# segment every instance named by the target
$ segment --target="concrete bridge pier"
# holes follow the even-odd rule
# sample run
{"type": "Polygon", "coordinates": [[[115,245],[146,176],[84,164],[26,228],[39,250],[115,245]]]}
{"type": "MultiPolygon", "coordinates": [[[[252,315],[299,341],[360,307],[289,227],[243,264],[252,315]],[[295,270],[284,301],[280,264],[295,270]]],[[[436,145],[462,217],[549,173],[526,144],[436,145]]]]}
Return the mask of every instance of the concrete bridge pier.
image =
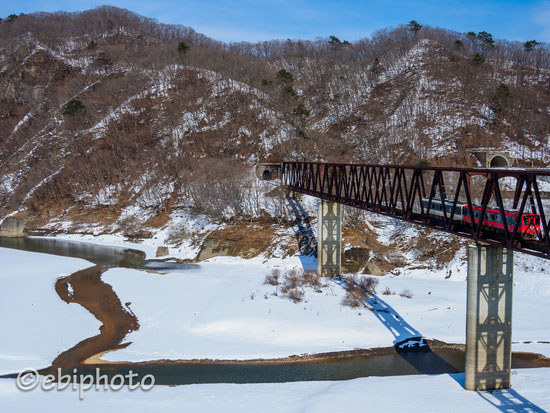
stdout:
{"type": "Polygon", "coordinates": [[[318,268],[318,273],[320,276],[333,277],[338,277],[341,273],[341,229],[342,205],[338,203],[320,200],[318,208],[318,246],[317,250],[318,268]]]}
{"type": "Polygon", "coordinates": [[[470,246],[468,250],[467,311],[466,336],[465,387],[468,390],[490,390],[507,388],[511,386],[510,380],[511,366],[512,299],[513,279],[513,251],[505,248],[492,246],[470,246]]]}

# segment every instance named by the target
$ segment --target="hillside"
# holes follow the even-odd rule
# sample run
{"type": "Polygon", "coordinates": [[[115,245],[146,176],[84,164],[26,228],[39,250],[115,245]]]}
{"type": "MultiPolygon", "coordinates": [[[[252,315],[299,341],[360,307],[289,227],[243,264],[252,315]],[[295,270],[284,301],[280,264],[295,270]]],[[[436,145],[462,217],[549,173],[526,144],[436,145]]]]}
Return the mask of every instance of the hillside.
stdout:
{"type": "Polygon", "coordinates": [[[197,219],[219,224],[234,219],[272,222],[282,214],[277,201],[264,195],[274,188],[258,182],[250,172],[256,161],[292,159],[446,165],[476,165],[468,149],[483,146],[502,147],[514,153],[522,165],[548,166],[550,161],[550,49],[542,43],[530,50],[518,43],[427,27],[414,34],[404,26],[378,31],[370,38],[351,43],[334,39],[227,44],[210,39],[187,27],[165,25],[122,9],[102,7],[87,12],[21,15],[0,23],[0,218],[10,214],[29,217],[31,228],[100,233],[122,233],[128,236],[149,237],[175,220],[174,212],[185,210],[197,219]]]}

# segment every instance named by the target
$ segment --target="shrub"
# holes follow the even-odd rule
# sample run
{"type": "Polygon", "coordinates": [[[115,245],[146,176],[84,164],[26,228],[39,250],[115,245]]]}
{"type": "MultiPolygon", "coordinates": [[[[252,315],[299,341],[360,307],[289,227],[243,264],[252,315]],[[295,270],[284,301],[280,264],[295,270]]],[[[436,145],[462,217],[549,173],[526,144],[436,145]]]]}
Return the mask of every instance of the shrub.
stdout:
{"type": "Polygon", "coordinates": [[[412,292],[408,289],[403,289],[399,295],[402,297],[409,298],[409,299],[413,297],[413,296],[412,292]]]}
{"type": "Polygon", "coordinates": [[[278,75],[277,75],[280,80],[286,83],[290,83],[293,82],[294,79],[292,74],[286,70],[285,69],[281,69],[280,71],[279,69],[278,75]]]}
{"type": "Polygon", "coordinates": [[[286,295],[295,303],[301,302],[303,300],[304,292],[300,290],[296,289],[290,289],[287,293],[286,295]]]}
{"type": "Polygon", "coordinates": [[[379,283],[379,279],[378,278],[370,277],[364,277],[357,282],[358,286],[366,293],[372,295],[376,293],[376,287],[377,287],[379,283]]]}
{"type": "Polygon", "coordinates": [[[76,114],[78,112],[84,112],[86,109],[85,105],[79,100],[77,99],[72,99],[64,106],[63,110],[63,114],[72,116],[76,114]]]}
{"type": "Polygon", "coordinates": [[[270,274],[267,275],[265,279],[264,284],[268,284],[274,286],[280,285],[279,284],[280,270],[278,269],[273,269],[270,274]]]}
{"type": "Polygon", "coordinates": [[[319,276],[316,271],[309,270],[307,270],[303,272],[303,277],[302,275],[304,285],[316,288],[320,287],[320,283],[319,276]]]}
{"type": "Polygon", "coordinates": [[[356,308],[360,306],[361,305],[361,301],[356,297],[348,292],[345,296],[341,301],[341,305],[347,306],[349,307],[356,308]]]}
{"type": "Polygon", "coordinates": [[[382,293],[384,295],[390,295],[394,294],[389,287],[385,287],[385,288],[382,293]]]}

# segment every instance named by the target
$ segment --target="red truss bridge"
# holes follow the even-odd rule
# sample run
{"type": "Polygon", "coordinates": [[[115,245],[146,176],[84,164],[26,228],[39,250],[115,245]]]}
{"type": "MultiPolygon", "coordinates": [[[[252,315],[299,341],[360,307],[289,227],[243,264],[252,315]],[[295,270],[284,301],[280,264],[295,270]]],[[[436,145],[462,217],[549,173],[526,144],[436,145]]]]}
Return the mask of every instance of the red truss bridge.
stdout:
{"type": "Polygon", "coordinates": [[[549,215],[550,203],[549,195],[550,181],[550,170],[522,169],[484,169],[329,163],[307,162],[283,162],[281,179],[290,191],[310,195],[322,199],[374,212],[470,238],[476,241],[550,259],[549,215]]]}

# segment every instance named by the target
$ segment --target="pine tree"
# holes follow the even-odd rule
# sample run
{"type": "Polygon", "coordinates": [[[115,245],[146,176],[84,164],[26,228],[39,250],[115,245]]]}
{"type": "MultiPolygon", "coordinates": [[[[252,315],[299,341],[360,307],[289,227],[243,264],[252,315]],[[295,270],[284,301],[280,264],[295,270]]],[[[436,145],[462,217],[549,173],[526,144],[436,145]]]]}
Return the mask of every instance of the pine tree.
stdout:
{"type": "Polygon", "coordinates": [[[285,69],[281,69],[280,71],[279,69],[278,75],[277,75],[280,80],[286,83],[292,83],[294,79],[292,74],[286,70],[285,69]]]}
{"type": "Polygon", "coordinates": [[[415,36],[417,33],[423,26],[416,21],[415,20],[411,20],[407,25],[408,26],[408,30],[414,32],[415,36]]]}
{"type": "Polygon", "coordinates": [[[485,31],[482,31],[477,34],[477,38],[482,41],[483,44],[489,46],[493,46],[495,42],[491,34],[485,31]]]}
{"type": "Polygon", "coordinates": [[[178,49],[177,47],[178,52],[182,54],[186,54],[187,52],[190,48],[184,41],[180,41],[178,44],[178,49]]]}
{"type": "Polygon", "coordinates": [[[76,99],[71,99],[63,108],[63,115],[66,115],[73,116],[78,112],[83,112],[87,111],[85,106],[80,100],[76,99]]]}
{"type": "Polygon", "coordinates": [[[540,43],[535,40],[528,40],[530,41],[526,41],[523,45],[524,45],[524,49],[526,52],[530,52],[531,51],[540,44],[540,43]]]}
{"type": "Polygon", "coordinates": [[[339,47],[342,46],[342,41],[341,43],[340,39],[333,35],[331,35],[328,42],[331,46],[335,47],[339,47]]]}
{"type": "Polygon", "coordinates": [[[100,52],[97,56],[96,58],[96,62],[101,65],[105,67],[106,66],[112,65],[113,63],[112,59],[104,52],[100,52]]]}
{"type": "Polygon", "coordinates": [[[494,94],[492,98],[492,102],[490,106],[491,110],[496,114],[499,115],[499,118],[502,119],[504,110],[508,105],[512,97],[511,92],[509,88],[506,84],[501,82],[497,87],[494,94]]]}
{"type": "Polygon", "coordinates": [[[310,111],[306,108],[304,104],[300,103],[293,109],[293,114],[298,117],[306,117],[310,115],[310,111]]]}
{"type": "Polygon", "coordinates": [[[485,59],[483,55],[479,53],[477,53],[473,56],[472,61],[472,63],[476,66],[480,66],[484,63],[485,59]]]}
{"type": "Polygon", "coordinates": [[[383,68],[378,57],[376,57],[372,65],[371,66],[370,70],[374,77],[377,77],[383,72],[383,68]]]}

